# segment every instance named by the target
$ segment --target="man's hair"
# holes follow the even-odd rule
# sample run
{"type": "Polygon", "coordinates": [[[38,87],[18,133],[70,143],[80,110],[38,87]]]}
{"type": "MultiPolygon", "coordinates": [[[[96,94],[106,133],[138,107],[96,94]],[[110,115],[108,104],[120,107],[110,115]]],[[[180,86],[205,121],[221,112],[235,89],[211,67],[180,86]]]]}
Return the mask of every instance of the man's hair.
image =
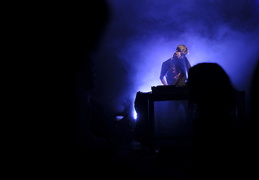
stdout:
{"type": "Polygon", "coordinates": [[[188,50],[187,46],[180,44],[182,45],[178,45],[176,49],[177,52],[181,52],[181,53],[186,55],[187,53],[188,55],[188,50]]]}

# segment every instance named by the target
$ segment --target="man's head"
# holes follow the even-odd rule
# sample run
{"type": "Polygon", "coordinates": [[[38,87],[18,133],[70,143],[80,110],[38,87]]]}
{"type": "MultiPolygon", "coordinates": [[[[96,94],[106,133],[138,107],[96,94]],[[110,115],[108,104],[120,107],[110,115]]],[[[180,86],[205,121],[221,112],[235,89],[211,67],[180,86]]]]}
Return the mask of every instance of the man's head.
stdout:
{"type": "Polygon", "coordinates": [[[183,45],[178,45],[176,49],[177,52],[182,52],[180,53],[185,55],[188,54],[188,50],[187,46],[183,45]]]}
{"type": "Polygon", "coordinates": [[[176,53],[179,58],[182,57],[184,57],[187,53],[188,55],[188,50],[187,46],[180,44],[182,45],[178,45],[176,49],[176,53]]]}

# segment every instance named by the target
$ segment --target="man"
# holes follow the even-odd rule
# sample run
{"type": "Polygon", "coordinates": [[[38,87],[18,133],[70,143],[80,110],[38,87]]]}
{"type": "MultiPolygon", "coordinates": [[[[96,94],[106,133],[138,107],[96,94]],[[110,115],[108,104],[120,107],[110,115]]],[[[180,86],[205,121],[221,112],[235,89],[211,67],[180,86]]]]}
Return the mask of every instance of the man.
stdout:
{"type": "Polygon", "coordinates": [[[176,51],[172,57],[162,63],[161,71],[160,75],[160,79],[163,85],[167,85],[184,86],[188,77],[188,71],[191,66],[186,56],[188,53],[188,48],[184,45],[178,45],[176,49],[176,51]]]}

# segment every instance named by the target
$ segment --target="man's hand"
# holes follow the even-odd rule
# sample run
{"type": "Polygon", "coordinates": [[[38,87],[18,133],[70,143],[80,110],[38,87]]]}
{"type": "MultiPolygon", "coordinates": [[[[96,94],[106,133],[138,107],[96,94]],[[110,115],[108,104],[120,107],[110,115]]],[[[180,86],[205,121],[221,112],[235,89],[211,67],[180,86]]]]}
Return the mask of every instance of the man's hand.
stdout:
{"type": "Polygon", "coordinates": [[[161,81],[163,85],[168,85],[167,80],[166,82],[165,78],[162,78],[161,81]]]}

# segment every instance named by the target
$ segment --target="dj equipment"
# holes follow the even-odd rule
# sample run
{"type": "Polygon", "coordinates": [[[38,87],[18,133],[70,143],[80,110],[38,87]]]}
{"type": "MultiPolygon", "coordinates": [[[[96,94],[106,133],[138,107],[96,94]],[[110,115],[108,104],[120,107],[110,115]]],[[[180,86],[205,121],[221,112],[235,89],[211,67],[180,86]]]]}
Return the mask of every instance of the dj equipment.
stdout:
{"type": "MultiPolygon", "coordinates": [[[[134,137],[136,141],[139,141],[143,144],[152,148],[158,148],[162,145],[169,144],[176,139],[189,139],[192,135],[192,125],[194,118],[195,108],[191,107],[188,100],[188,90],[187,86],[178,87],[173,85],[169,86],[165,86],[155,86],[151,87],[152,91],[150,92],[137,92],[134,104],[137,115],[135,133],[134,137]]],[[[244,120],[245,114],[245,91],[237,91],[237,99],[236,118],[238,123],[244,120]]]]}

